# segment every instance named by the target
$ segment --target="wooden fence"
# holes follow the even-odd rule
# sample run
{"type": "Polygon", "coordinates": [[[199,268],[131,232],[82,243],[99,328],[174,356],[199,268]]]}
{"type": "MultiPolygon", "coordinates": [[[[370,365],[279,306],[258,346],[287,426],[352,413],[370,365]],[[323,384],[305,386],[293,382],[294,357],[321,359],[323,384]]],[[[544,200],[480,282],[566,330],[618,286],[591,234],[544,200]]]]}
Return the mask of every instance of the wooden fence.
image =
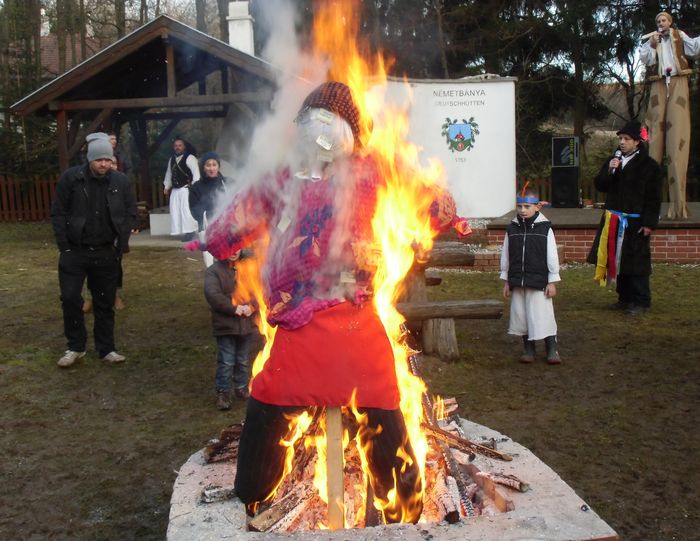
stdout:
{"type": "Polygon", "coordinates": [[[0,221],[44,221],[49,219],[51,203],[53,198],[58,177],[34,177],[27,179],[20,179],[15,177],[0,175],[0,221]]]}
{"type": "MultiPolygon", "coordinates": [[[[0,175],[0,222],[41,221],[46,221],[50,219],[50,210],[59,176],[21,178],[10,176],[0,175]]],[[[150,187],[153,204],[155,208],[167,205],[166,198],[163,192],[162,183],[158,180],[154,180],[150,187]]],[[[140,184],[131,179],[132,188],[138,201],[145,201],[140,184]]]]}
{"type": "MultiPolygon", "coordinates": [[[[34,177],[27,179],[21,179],[16,177],[0,175],[0,222],[33,221],[47,221],[50,217],[50,209],[53,198],[58,177],[34,177]]],[[[167,206],[167,200],[163,193],[162,182],[158,179],[154,179],[150,184],[152,208],[167,206]]],[[[551,196],[551,183],[549,178],[530,180],[530,186],[539,191],[540,199],[549,201],[551,196]]],[[[596,201],[596,193],[591,182],[586,185],[582,184],[583,198],[596,201]]],[[[138,202],[146,200],[140,184],[133,179],[131,184],[138,202]]],[[[522,186],[526,180],[518,179],[518,186],[522,186]]]]}

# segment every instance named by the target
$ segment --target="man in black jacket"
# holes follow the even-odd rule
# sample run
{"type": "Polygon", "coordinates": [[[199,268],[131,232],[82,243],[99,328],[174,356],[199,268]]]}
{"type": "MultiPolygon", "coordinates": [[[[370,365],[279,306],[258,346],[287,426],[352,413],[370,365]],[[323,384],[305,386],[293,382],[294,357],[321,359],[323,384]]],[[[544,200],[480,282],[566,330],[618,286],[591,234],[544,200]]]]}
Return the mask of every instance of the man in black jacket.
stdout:
{"type": "Polygon", "coordinates": [[[59,251],[59,280],[65,332],[68,349],[58,361],[60,367],[69,367],[85,355],[87,336],[82,308],[82,289],[86,279],[93,298],[95,347],[101,359],[114,363],[124,362],[125,357],[116,352],[114,342],[114,306],[121,253],[128,253],[128,241],[136,216],[136,205],[125,174],[111,170],[112,147],[106,133],[94,133],[86,136],[88,164],[70,168],[64,172],[58,182],[51,212],[52,223],[59,251]]]}
{"type": "Polygon", "coordinates": [[[619,301],[612,307],[625,310],[629,315],[638,315],[651,307],[650,275],[652,271],[650,235],[653,229],[658,225],[661,201],[662,174],[659,164],[650,157],[642,140],[640,122],[632,121],[617,133],[619,141],[619,154],[604,163],[595,179],[596,190],[607,193],[604,214],[588,260],[596,265],[595,279],[603,285],[609,282],[615,282],[619,301]]]}

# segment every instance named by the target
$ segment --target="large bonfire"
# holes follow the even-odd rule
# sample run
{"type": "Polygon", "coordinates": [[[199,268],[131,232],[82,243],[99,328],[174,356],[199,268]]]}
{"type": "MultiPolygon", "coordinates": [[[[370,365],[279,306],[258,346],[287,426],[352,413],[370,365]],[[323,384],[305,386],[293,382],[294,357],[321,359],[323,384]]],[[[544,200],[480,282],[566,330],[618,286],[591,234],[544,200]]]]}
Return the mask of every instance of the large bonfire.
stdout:
{"type": "MultiPolygon", "coordinates": [[[[373,481],[363,441],[367,441],[367,431],[381,431],[381,427],[370,428],[363,413],[353,401],[341,409],[345,427],[342,434],[344,480],[343,501],[332,501],[328,507],[341,509],[344,527],[356,527],[385,522],[417,522],[419,518],[441,520],[449,511],[439,501],[445,494],[426,498],[426,491],[450,492],[448,476],[431,467],[426,474],[426,462],[445,462],[444,447],[433,438],[440,429],[423,381],[415,374],[415,353],[406,345],[404,319],[394,307],[406,276],[414,263],[417,254],[429,251],[436,233],[433,206],[445,189],[443,170],[437,162],[424,169],[419,162],[418,149],[407,141],[407,111],[392,105],[386,100],[387,78],[385,61],[380,53],[371,53],[358,39],[357,0],[318,2],[313,30],[313,55],[329,66],[327,79],[347,85],[360,112],[361,154],[371,157],[382,180],[371,222],[372,242],[361,255],[374,270],[371,288],[374,307],[391,342],[400,396],[400,407],[408,434],[407,446],[398,448],[397,455],[406,462],[404,468],[414,467],[417,460],[420,475],[410,490],[400,490],[397,484],[383,498],[372,492],[373,481]],[[433,426],[430,446],[425,426],[433,426]]],[[[322,415],[323,408],[312,407],[303,413],[288,417],[288,433],[278,443],[285,448],[283,477],[262,503],[265,508],[281,501],[294,502],[286,507],[297,511],[287,514],[285,528],[325,528],[330,526],[327,514],[328,499],[326,474],[327,416],[322,415]]],[[[256,297],[261,308],[261,331],[268,341],[253,365],[253,377],[260,374],[269,357],[276,330],[268,324],[261,275],[267,243],[256,247],[257,257],[238,265],[240,298],[256,297]]],[[[458,514],[469,514],[470,504],[463,504],[458,514]]],[[[457,508],[465,495],[457,495],[457,508]]]]}

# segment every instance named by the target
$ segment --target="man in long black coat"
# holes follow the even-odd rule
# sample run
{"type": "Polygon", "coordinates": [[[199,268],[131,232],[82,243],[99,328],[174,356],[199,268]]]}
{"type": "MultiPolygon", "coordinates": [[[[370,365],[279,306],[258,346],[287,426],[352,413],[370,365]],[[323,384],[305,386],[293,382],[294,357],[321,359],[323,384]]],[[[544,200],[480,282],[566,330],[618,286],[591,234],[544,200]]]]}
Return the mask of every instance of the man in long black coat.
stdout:
{"type": "Polygon", "coordinates": [[[651,295],[649,277],[652,271],[650,237],[652,231],[658,225],[661,201],[662,174],[659,164],[650,157],[641,137],[639,122],[632,121],[617,133],[619,141],[619,153],[604,163],[595,179],[596,190],[607,193],[604,214],[588,260],[596,265],[596,279],[602,284],[616,280],[617,285],[618,301],[613,307],[623,309],[630,315],[640,314],[651,306],[651,295]]]}

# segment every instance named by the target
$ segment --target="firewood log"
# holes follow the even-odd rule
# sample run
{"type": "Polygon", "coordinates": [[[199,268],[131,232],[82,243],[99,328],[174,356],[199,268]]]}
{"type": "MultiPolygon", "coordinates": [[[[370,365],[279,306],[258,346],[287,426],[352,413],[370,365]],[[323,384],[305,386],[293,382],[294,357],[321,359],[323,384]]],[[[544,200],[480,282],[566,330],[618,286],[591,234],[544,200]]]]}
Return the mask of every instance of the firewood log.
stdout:
{"type": "Polygon", "coordinates": [[[514,475],[495,472],[483,472],[483,471],[476,474],[477,476],[484,477],[491,479],[494,483],[508,487],[521,492],[526,492],[530,487],[528,483],[524,482],[514,475]]]}
{"type": "MultiPolygon", "coordinates": [[[[471,502],[466,493],[466,484],[463,473],[452,456],[451,451],[448,444],[441,440],[436,439],[437,447],[441,453],[447,475],[453,477],[457,483],[461,508],[467,516],[474,516],[475,513],[471,502]]],[[[430,426],[438,430],[437,423],[434,414],[434,405],[431,397],[427,392],[423,392],[421,397],[424,417],[427,421],[423,426],[430,426]]],[[[409,369],[416,377],[420,377],[420,372],[418,362],[418,352],[408,356],[409,369]]]]}
{"type": "Polygon", "coordinates": [[[476,443],[461,437],[455,435],[429,423],[425,422],[422,425],[423,429],[430,435],[466,453],[477,453],[488,457],[506,461],[511,461],[512,457],[507,454],[476,443]]]}
{"type": "Polygon", "coordinates": [[[211,440],[203,450],[205,462],[209,463],[233,460],[237,459],[238,445],[243,426],[241,422],[223,429],[218,439],[211,440]]]}
{"type": "Polygon", "coordinates": [[[457,495],[457,501],[455,501],[454,496],[448,485],[446,478],[443,472],[439,472],[436,478],[432,496],[442,519],[450,523],[455,523],[459,521],[460,517],[460,513],[458,508],[459,502],[459,495],[457,495]]]}
{"type": "Polygon", "coordinates": [[[295,489],[279,500],[275,502],[266,510],[252,518],[248,523],[248,530],[259,532],[267,531],[279,521],[292,512],[306,500],[310,499],[315,491],[309,490],[307,486],[303,485],[298,485],[295,489]]]}

